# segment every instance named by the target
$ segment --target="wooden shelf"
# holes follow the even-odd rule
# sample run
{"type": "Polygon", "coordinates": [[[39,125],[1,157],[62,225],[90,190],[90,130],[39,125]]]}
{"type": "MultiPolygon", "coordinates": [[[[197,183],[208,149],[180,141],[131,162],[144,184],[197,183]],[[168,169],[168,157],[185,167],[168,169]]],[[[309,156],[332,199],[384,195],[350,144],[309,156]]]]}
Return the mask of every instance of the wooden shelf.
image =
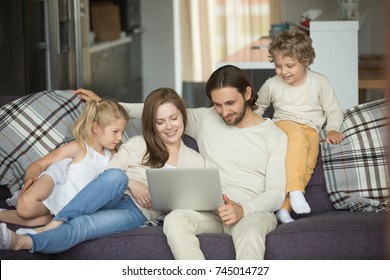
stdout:
{"type": "Polygon", "coordinates": [[[383,90],[387,92],[389,88],[389,84],[385,76],[385,65],[386,57],[382,55],[359,55],[359,85],[358,83],[359,90],[359,104],[367,102],[367,90],[374,89],[378,89],[383,90]]]}

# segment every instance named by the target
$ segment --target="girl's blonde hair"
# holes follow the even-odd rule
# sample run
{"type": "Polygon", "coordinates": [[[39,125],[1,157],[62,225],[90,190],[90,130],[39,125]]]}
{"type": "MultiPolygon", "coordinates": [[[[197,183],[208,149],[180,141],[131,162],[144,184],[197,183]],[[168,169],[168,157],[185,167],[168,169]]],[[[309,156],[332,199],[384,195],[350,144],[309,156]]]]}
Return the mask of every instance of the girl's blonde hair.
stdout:
{"type": "Polygon", "coordinates": [[[94,141],[95,136],[93,130],[94,123],[95,123],[102,128],[104,128],[109,125],[114,121],[118,119],[123,119],[127,122],[129,119],[128,111],[116,101],[112,99],[103,99],[99,101],[92,101],[88,102],[85,108],[81,114],[74,123],[72,132],[76,140],[80,143],[82,148],[84,149],[86,144],[92,145],[94,141]]]}

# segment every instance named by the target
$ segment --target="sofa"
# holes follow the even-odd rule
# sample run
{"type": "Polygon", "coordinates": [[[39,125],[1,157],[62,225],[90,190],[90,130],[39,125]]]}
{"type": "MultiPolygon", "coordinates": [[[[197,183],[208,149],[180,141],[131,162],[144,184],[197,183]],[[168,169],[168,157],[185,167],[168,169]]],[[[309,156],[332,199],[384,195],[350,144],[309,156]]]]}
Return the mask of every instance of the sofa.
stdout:
{"type": "MultiPolygon", "coordinates": [[[[306,189],[305,196],[312,209],[311,214],[295,216],[296,221],[286,224],[280,224],[266,237],[266,246],[265,259],[270,260],[359,260],[384,259],[388,258],[386,250],[386,212],[364,212],[336,209],[330,200],[327,192],[322,159],[320,155],[312,177],[306,189]]],[[[80,259],[101,260],[171,260],[173,256],[168,245],[161,226],[147,226],[119,234],[111,235],[95,240],[84,242],[64,252],[53,254],[30,253],[29,251],[0,251],[0,259],[4,260],[25,259],[46,260],[50,259],[61,260],[76,260],[80,259]]],[[[199,238],[202,249],[207,259],[220,260],[226,260],[235,259],[235,251],[231,237],[223,234],[201,234],[199,238]]],[[[11,195],[9,189],[5,186],[0,186],[0,208],[10,208],[5,201],[11,195]]],[[[191,148],[197,149],[196,142],[187,137],[185,141],[191,148]]],[[[0,105],[7,103],[15,97],[8,97],[0,96],[0,105]]],[[[9,223],[9,228],[16,230],[19,226],[9,223]]]]}

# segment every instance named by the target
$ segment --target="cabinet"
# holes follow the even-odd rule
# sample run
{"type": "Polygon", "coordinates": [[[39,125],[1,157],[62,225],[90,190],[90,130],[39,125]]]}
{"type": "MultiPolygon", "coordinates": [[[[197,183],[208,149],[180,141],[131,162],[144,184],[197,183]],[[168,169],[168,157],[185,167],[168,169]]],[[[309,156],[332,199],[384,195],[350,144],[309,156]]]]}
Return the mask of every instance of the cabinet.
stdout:
{"type": "Polygon", "coordinates": [[[90,48],[91,89],[100,95],[106,97],[110,97],[122,102],[142,102],[142,93],[139,86],[140,82],[134,67],[133,57],[131,55],[132,48],[131,47],[132,41],[130,37],[126,37],[113,41],[96,44],[90,48]]]}
{"type": "Polygon", "coordinates": [[[313,46],[315,49],[316,57],[311,68],[327,76],[333,86],[336,95],[344,109],[350,108],[358,104],[358,37],[359,21],[312,21],[310,24],[310,36],[313,41],[313,46]]]}

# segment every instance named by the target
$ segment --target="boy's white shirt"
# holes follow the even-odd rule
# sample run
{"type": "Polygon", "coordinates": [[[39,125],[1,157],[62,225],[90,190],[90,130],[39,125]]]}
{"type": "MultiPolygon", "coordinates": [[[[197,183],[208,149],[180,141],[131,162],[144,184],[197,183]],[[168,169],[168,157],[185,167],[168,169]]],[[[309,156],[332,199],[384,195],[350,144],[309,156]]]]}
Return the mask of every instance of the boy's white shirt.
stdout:
{"type": "Polygon", "coordinates": [[[332,130],[339,131],[343,121],[343,111],[330,82],[324,75],[307,69],[307,75],[304,83],[299,86],[292,86],[286,83],[277,75],[268,79],[260,89],[258,93],[259,97],[257,103],[259,107],[255,112],[261,116],[271,103],[273,104],[275,111],[273,118],[274,121],[283,120],[289,120],[304,124],[315,129],[319,133],[326,120],[326,131],[332,130]]]}

